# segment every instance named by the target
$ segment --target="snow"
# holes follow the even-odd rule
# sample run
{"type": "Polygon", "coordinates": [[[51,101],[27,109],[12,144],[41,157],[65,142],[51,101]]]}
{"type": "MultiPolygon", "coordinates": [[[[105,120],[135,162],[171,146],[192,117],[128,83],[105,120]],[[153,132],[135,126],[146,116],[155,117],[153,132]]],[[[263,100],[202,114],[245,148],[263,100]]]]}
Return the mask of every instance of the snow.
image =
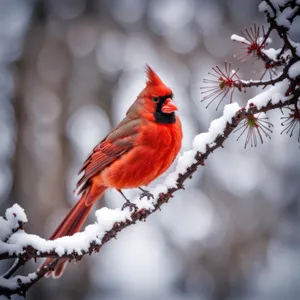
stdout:
{"type": "Polygon", "coordinates": [[[271,60],[276,61],[277,61],[277,55],[280,53],[281,49],[282,48],[277,49],[271,48],[267,49],[262,49],[262,53],[263,53],[268,56],[271,60]]]}
{"type": "MultiPolygon", "coordinates": [[[[158,198],[160,193],[166,193],[168,189],[167,185],[165,184],[158,184],[157,186],[152,189],[151,190],[152,195],[153,193],[154,199],[157,199],[158,198]]],[[[154,205],[156,202],[156,200],[154,200],[153,203],[154,205]]],[[[140,207],[139,205],[141,204],[138,204],[139,208],[140,207]]],[[[151,201],[146,200],[149,202],[151,201]]]]}
{"type": "Polygon", "coordinates": [[[287,7],[280,13],[276,19],[277,24],[281,26],[283,26],[289,29],[291,25],[291,23],[288,19],[294,14],[295,10],[299,9],[296,7],[292,9],[291,7],[287,7]]]}
{"type": "Polygon", "coordinates": [[[131,220],[131,215],[129,207],[122,211],[121,209],[110,209],[106,207],[104,207],[101,209],[96,211],[95,215],[96,215],[98,225],[100,226],[101,230],[101,231],[106,232],[106,231],[111,229],[116,222],[126,222],[126,220],[131,220]]]}
{"type": "Polygon", "coordinates": [[[246,44],[251,44],[247,39],[241,36],[234,34],[232,35],[231,35],[230,39],[233,41],[240,42],[246,44]]]}
{"type": "Polygon", "coordinates": [[[169,174],[165,180],[164,182],[165,186],[169,189],[170,188],[176,188],[177,186],[178,172],[174,172],[170,174],[169,174]]]}
{"type": "Polygon", "coordinates": [[[17,222],[19,221],[23,223],[26,223],[28,220],[23,208],[21,208],[18,204],[14,204],[12,207],[6,210],[6,219],[9,221],[17,222]]]}
{"type": "Polygon", "coordinates": [[[291,23],[286,17],[284,14],[280,14],[276,19],[277,24],[280,26],[282,26],[286,28],[290,28],[291,24],[291,23]]]}
{"type": "MultiPolygon", "coordinates": [[[[240,36],[236,34],[232,34],[234,35],[231,35],[230,39],[233,41],[239,42],[247,45],[251,45],[251,42],[244,37],[240,36]]],[[[265,37],[261,36],[263,37],[258,37],[257,39],[257,43],[260,44],[264,42],[264,44],[267,45],[271,43],[272,41],[272,39],[270,38],[268,38],[264,41],[265,37]]]]}
{"type": "Polygon", "coordinates": [[[179,157],[175,172],[169,174],[166,179],[165,178],[164,185],[168,188],[176,188],[177,186],[177,181],[179,174],[182,174],[186,172],[188,168],[189,167],[193,164],[197,162],[196,161],[195,157],[197,153],[198,152],[194,150],[190,150],[185,152],[179,157]]]}
{"type": "MultiPolygon", "coordinates": [[[[287,19],[290,14],[290,8],[287,8],[283,11],[284,12],[279,14],[280,18],[278,20],[278,16],[276,19],[277,23],[278,21],[283,23],[281,24],[278,23],[278,25],[281,25],[286,26],[283,24],[287,21],[289,22],[287,19]],[[287,10],[286,12],[284,11],[287,10]],[[281,16],[282,14],[282,18],[281,16]]],[[[259,5],[259,11],[262,12],[266,11],[269,12],[271,17],[274,17],[274,13],[272,8],[268,5],[266,1],[262,1],[259,5]]],[[[288,0],[272,0],[271,2],[277,13],[280,11],[279,8],[280,7],[284,7],[288,0]]]]}
{"type": "MultiPolygon", "coordinates": [[[[30,246],[41,252],[54,252],[61,256],[65,253],[69,254],[75,251],[80,255],[83,251],[87,251],[92,242],[100,242],[108,230],[112,229],[116,222],[126,222],[126,220],[131,220],[131,213],[128,208],[123,211],[119,209],[113,209],[103,208],[96,211],[97,222],[86,227],[85,231],[76,234],[72,236],[68,236],[53,240],[48,241],[36,235],[29,234],[21,230],[11,235],[6,243],[0,242],[0,253],[7,252],[11,254],[21,254],[23,250],[23,247],[30,246]]],[[[144,200],[140,203],[142,207],[151,207],[151,204],[146,205],[144,200]]]]}
{"type": "Polygon", "coordinates": [[[260,12],[265,12],[265,11],[269,12],[271,17],[275,16],[274,15],[273,11],[268,4],[264,1],[262,1],[259,5],[258,7],[260,12]]]}
{"type": "Polygon", "coordinates": [[[211,122],[211,124],[208,132],[198,134],[194,139],[193,145],[193,149],[200,152],[200,153],[204,153],[206,151],[206,147],[209,146],[211,147],[218,135],[222,134],[225,128],[227,123],[231,123],[233,118],[237,112],[237,111],[241,109],[241,107],[235,102],[236,103],[229,104],[224,107],[223,116],[211,122]]]}
{"type": "Polygon", "coordinates": [[[294,47],[296,51],[296,54],[299,58],[300,56],[300,43],[297,43],[293,41],[290,39],[289,40],[289,41],[293,47],[294,47]]]}
{"type": "Polygon", "coordinates": [[[280,82],[275,85],[264,91],[252,98],[248,100],[246,108],[248,109],[252,103],[254,105],[259,109],[260,109],[265,106],[271,101],[272,104],[275,104],[279,102],[284,102],[290,99],[290,95],[289,97],[285,96],[285,92],[286,92],[289,86],[289,82],[288,79],[286,79],[281,82],[280,82]]]}
{"type": "Polygon", "coordinates": [[[295,79],[296,77],[300,75],[300,61],[298,61],[294,63],[289,69],[288,73],[290,78],[295,79]]]}
{"type": "Polygon", "coordinates": [[[65,251],[63,247],[59,245],[59,247],[58,245],[55,249],[55,252],[60,256],[62,256],[63,255],[65,251]]]}
{"type": "MultiPolygon", "coordinates": [[[[154,205],[151,200],[150,202],[146,196],[142,197],[144,198],[137,200],[139,201],[135,204],[137,204],[138,210],[146,209],[147,210],[152,210],[154,209],[154,205]]],[[[157,197],[154,196],[156,200],[157,197]]]]}
{"type": "MultiPolygon", "coordinates": [[[[10,227],[9,224],[3,217],[0,217],[0,229],[1,227],[0,235],[0,239],[1,241],[6,239],[8,236],[12,231],[11,225],[10,227]]],[[[0,244],[1,246],[1,242],[0,244]]]]}
{"type": "Polygon", "coordinates": [[[248,84],[256,84],[257,82],[257,84],[261,83],[261,80],[251,80],[253,79],[248,80],[244,80],[240,79],[240,80],[242,83],[247,85],[248,84]]]}
{"type": "Polygon", "coordinates": [[[265,41],[265,37],[263,36],[257,38],[257,42],[258,44],[262,44],[264,42],[265,45],[271,44],[272,42],[272,40],[269,36],[265,41]]]}
{"type": "Polygon", "coordinates": [[[176,169],[176,171],[179,173],[177,174],[182,174],[186,172],[187,168],[191,166],[191,165],[197,161],[195,159],[196,151],[192,150],[191,150],[184,152],[184,153],[180,158],[179,156],[178,163],[176,169]]]}
{"type": "Polygon", "coordinates": [[[295,43],[295,45],[294,45],[296,49],[296,53],[299,58],[300,56],[300,43],[295,43]]]}
{"type": "Polygon", "coordinates": [[[18,204],[14,204],[12,207],[6,210],[5,219],[2,217],[0,217],[0,229],[1,227],[0,235],[0,241],[2,241],[8,238],[11,233],[18,228],[19,228],[19,223],[26,223],[27,221],[27,217],[24,211],[18,204]]]}
{"type": "Polygon", "coordinates": [[[277,8],[277,11],[279,7],[283,7],[289,0],[271,0],[271,2],[273,5],[273,6],[277,8]]]}
{"type": "MultiPolygon", "coordinates": [[[[120,209],[110,209],[105,207],[95,212],[97,221],[94,224],[87,226],[83,232],[79,232],[72,236],[68,236],[53,240],[48,241],[36,235],[27,233],[21,230],[11,235],[11,236],[6,243],[2,242],[0,244],[1,253],[8,252],[11,254],[21,254],[24,247],[31,246],[38,251],[43,252],[50,252],[52,251],[56,253],[60,256],[74,252],[81,254],[85,251],[88,251],[89,247],[92,242],[100,243],[106,232],[112,229],[115,223],[127,222],[126,221],[131,219],[131,213],[128,207],[123,211],[120,209]]],[[[138,202],[139,209],[144,208],[149,209],[153,209],[154,207],[151,201],[146,201],[145,199],[138,202]]]]}
{"type": "Polygon", "coordinates": [[[15,276],[15,277],[8,279],[3,278],[5,277],[0,276],[0,287],[2,288],[6,288],[12,290],[18,288],[20,285],[20,283],[28,283],[35,279],[37,277],[36,273],[31,273],[26,276],[15,276]]]}
{"type": "MultiPolygon", "coordinates": [[[[284,7],[288,1],[286,0],[272,0],[271,2],[276,11],[276,22],[279,26],[283,26],[288,29],[290,28],[291,24],[290,20],[289,19],[293,14],[297,8],[297,7],[292,8],[290,7],[286,7],[281,13],[280,8],[284,7]]],[[[259,11],[263,12],[265,11],[269,12],[271,17],[274,17],[274,13],[272,8],[265,2],[267,1],[262,1],[259,5],[259,11]]]]}
{"type": "Polygon", "coordinates": [[[17,278],[7,279],[3,278],[5,277],[0,276],[0,286],[4,288],[10,289],[14,289],[18,287],[19,285],[17,281],[17,278]]]}

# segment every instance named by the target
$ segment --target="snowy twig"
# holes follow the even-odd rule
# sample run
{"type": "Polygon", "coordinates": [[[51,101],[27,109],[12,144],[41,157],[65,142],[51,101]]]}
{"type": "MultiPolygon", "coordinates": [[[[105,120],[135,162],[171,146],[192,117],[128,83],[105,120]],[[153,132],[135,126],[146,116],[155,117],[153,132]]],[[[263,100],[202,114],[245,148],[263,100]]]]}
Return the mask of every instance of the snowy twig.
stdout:
{"type": "Polygon", "coordinates": [[[16,294],[25,297],[27,292],[32,285],[33,285],[41,279],[47,272],[53,265],[57,263],[57,261],[53,261],[48,267],[29,274],[26,276],[16,276],[10,279],[7,279],[3,277],[0,277],[0,295],[4,295],[9,299],[11,295],[16,294]]]}
{"type": "Polygon", "coordinates": [[[278,11],[277,11],[273,4],[271,0],[264,0],[262,4],[266,3],[271,9],[272,13],[268,10],[263,10],[265,11],[267,16],[267,20],[270,25],[270,27],[275,29],[280,37],[283,39],[285,45],[291,52],[293,56],[297,56],[296,49],[290,42],[289,37],[288,39],[287,33],[290,27],[290,26],[294,19],[299,13],[300,5],[298,4],[300,3],[295,0],[290,1],[286,1],[285,6],[281,7],[282,8],[278,11]],[[285,18],[285,21],[289,21],[287,22],[282,22],[281,20],[280,24],[277,19],[279,15],[284,17],[283,13],[285,8],[286,9],[290,7],[294,7],[295,8],[293,14],[290,16],[285,18]]]}

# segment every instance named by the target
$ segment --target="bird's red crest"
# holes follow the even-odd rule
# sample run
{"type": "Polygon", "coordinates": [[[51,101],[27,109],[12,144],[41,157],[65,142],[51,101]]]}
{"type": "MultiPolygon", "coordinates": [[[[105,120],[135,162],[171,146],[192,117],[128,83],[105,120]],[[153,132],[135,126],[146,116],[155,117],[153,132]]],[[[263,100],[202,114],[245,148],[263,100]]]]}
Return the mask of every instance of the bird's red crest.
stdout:
{"type": "Polygon", "coordinates": [[[153,85],[162,85],[164,84],[157,74],[154,72],[152,68],[148,65],[146,65],[147,80],[146,84],[148,85],[146,86],[153,85]]]}

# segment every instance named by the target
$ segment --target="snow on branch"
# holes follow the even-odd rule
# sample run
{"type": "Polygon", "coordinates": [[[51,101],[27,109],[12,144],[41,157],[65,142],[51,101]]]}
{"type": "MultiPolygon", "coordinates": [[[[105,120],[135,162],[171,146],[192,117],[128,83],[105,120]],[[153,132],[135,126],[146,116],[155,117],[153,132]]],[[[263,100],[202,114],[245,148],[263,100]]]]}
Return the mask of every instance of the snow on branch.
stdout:
{"type": "MultiPolygon", "coordinates": [[[[179,158],[176,170],[174,173],[169,174],[164,183],[151,190],[154,196],[154,200],[149,200],[145,198],[134,200],[138,207],[136,211],[130,212],[129,208],[124,209],[126,210],[102,208],[96,211],[96,215],[97,221],[93,224],[86,227],[84,231],[69,237],[63,237],[56,240],[46,240],[38,236],[26,233],[24,230],[20,229],[16,232],[11,232],[10,237],[5,242],[1,240],[0,253],[0,260],[11,258],[16,258],[24,262],[32,258],[46,257],[67,258],[70,260],[78,261],[85,255],[95,252],[99,252],[102,245],[116,237],[117,233],[140,220],[144,220],[150,215],[159,209],[163,204],[168,202],[175,192],[184,188],[184,182],[193,175],[199,166],[203,166],[205,161],[214,150],[223,146],[224,142],[241,121],[245,119],[249,116],[260,112],[264,112],[296,103],[299,95],[280,101],[275,100],[273,104],[268,97],[263,95],[259,101],[260,109],[253,104],[253,98],[248,101],[248,107],[241,108],[236,102],[225,106],[223,116],[217,119],[212,122],[208,132],[199,134],[195,137],[192,150],[186,152],[179,158]]],[[[0,277],[0,294],[8,296],[12,294],[18,294],[25,295],[26,291],[37,281],[43,277],[49,270],[54,269],[58,260],[55,260],[51,265],[27,276],[16,276],[12,278],[0,277]]]]}
{"type": "MultiPolygon", "coordinates": [[[[54,269],[60,258],[65,258],[71,261],[79,261],[82,257],[99,251],[103,245],[115,237],[121,231],[127,227],[145,219],[170,200],[176,191],[183,189],[185,181],[192,177],[198,168],[204,165],[206,159],[217,149],[223,147],[226,140],[235,130],[240,132],[238,139],[245,133],[245,148],[249,145],[256,146],[258,141],[263,142],[263,137],[270,137],[272,132],[272,125],[262,113],[275,109],[287,108],[289,112],[282,123],[284,128],[282,132],[292,135],[297,125],[300,127],[299,99],[300,95],[300,44],[292,41],[288,38],[289,26],[293,21],[300,6],[299,1],[273,0],[265,0],[260,4],[259,9],[265,12],[269,26],[268,30],[260,29],[256,26],[244,31],[243,36],[232,35],[231,39],[242,44],[244,53],[243,60],[247,56],[254,56],[262,60],[265,64],[265,69],[270,71],[270,79],[264,81],[260,80],[242,80],[238,75],[238,70],[231,70],[231,65],[225,62],[225,70],[217,66],[213,68],[212,79],[203,82],[212,85],[204,89],[204,101],[210,99],[209,104],[220,98],[217,107],[230,95],[230,104],[225,105],[222,116],[211,122],[208,132],[198,134],[194,139],[192,148],[179,157],[175,171],[167,176],[164,182],[150,191],[155,199],[138,198],[133,201],[137,206],[136,210],[131,212],[129,208],[121,209],[102,208],[96,211],[96,222],[86,227],[84,231],[54,240],[46,240],[36,235],[27,233],[24,229],[27,219],[23,209],[16,204],[6,211],[5,218],[0,217],[0,260],[15,259],[15,262],[9,270],[0,277],[0,294],[9,297],[14,294],[25,295],[27,291],[49,271],[54,269]],[[13,275],[14,273],[30,259],[49,257],[55,258],[49,265],[26,276],[13,275]],[[251,87],[268,87],[250,100],[242,108],[237,102],[233,102],[233,90],[243,91],[251,87]],[[274,29],[283,42],[282,48],[275,50],[265,49],[271,43],[270,34],[274,29]],[[275,71],[279,71],[275,78],[271,78],[275,71]]],[[[300,142],[300,129],[297,141],[300,142]]]]}

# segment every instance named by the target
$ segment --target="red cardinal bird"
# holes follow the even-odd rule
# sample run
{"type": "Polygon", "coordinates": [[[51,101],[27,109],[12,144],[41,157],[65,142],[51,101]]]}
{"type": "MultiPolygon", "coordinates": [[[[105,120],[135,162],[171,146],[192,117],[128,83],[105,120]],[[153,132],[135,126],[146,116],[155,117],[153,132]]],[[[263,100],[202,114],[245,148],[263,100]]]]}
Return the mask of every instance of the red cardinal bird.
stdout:
{"type": "MultiPolygon", "coordinates": [[[[153,70],[148,66],[146,67],[147,77],[146,86],[126,113],[126,117],[95,147],[84,163],[79,173],[85,172],[77,185],[81,198],[71,210],[51,236],[50,240],[72,235],[80,230],[93,205],[103,194],[107,188],[115,188],[125,197],[126,201],[125,205],[132,205],[120,190],[128,188],[135,188],[147,185],[168,169],[176,157],[181,147],[182,137],[182,129],[180,120],[175,114],[177,107],[173,101],[173,92],[167,87],[153,70]]],[[[61,276],[64,270],[64,266],[67,260],[63,259],[57,263],[54,271],[47,274],[56,277],[61,276]]],[[[48,265],[54,259],[48,258],[42,266],[48,265]]]]}

